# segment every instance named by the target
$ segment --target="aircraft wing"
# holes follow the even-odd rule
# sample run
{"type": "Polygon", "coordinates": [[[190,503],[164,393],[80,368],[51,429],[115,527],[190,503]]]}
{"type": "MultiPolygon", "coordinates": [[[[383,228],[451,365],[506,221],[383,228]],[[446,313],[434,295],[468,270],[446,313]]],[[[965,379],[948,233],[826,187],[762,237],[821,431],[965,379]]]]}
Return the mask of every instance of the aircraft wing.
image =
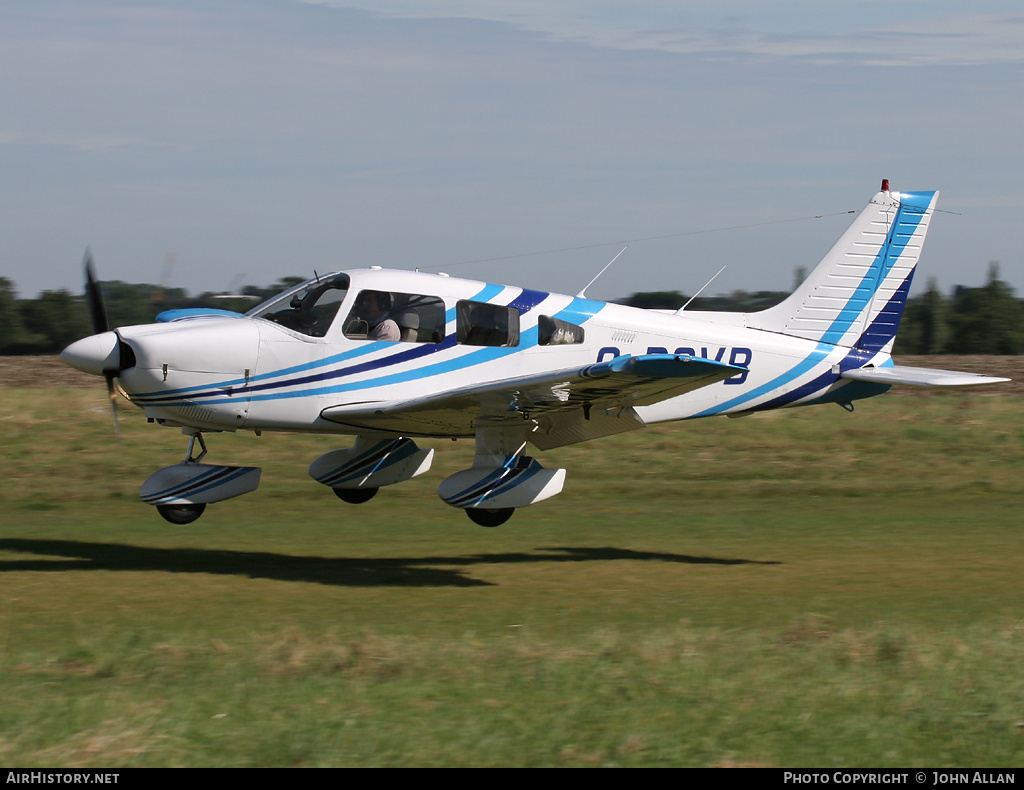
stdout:
{"type": "Polygon", "coordinates": [[[685,355],[654,354],[638,356],[621,356],[606,362],[465,387],[412,400],[351,404],[326,408],[321,414],[324,419],[357,428],[395,432],[405,435],[473,436],[478,425],[528,421],[533,424],[528,440],[542,450],[644,427],[633,407],[656,403],[745,372],[746,368],[685,355]]]}
{"type": "Polygon", "coordinates": [[[1011,381],[1009,378],[993,377],[973,373],[896,365],[888,367],[868,367],[844,371],[840,374],[842,378],[885,384],[903,384],[923,386],[973,386],[1011,381]]]}

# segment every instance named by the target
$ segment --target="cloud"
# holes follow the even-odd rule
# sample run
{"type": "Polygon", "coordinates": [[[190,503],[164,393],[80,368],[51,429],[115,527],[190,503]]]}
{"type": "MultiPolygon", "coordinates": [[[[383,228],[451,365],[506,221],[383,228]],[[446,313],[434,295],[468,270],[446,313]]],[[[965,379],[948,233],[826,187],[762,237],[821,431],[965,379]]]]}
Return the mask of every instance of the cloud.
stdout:
{"type": "Polygon", "coordinates": [[[35,135],[11,133],[0,133],[0,146],[40,146],[66,148],[81,152],[106,152],[125,147],[142,144],[139,138],[97,135],[65,136],[53,134],[43,134],[35,135]]]}
{"type": "MultiPolygon", "coordinates": [[[[976,65],[1021,62],[1024,57],[1024,20],[1011,2],[983,2],[973,4],[975,10],[964,11],[962,3],[913,0],[882,0],[853,3],[822,0],[770,5],[752,0],[727,0],[711,2],[574,2],[552,3],[542,0],[436,0],[430,3],[407,0],[377,0],[368,10],[394,18],[491,20],[556,40],[622,50],[646,50],[714,57],[798,58],[822,63],[851,62],[877,66],[976,65]]],[[[310,3],[342,7],[359,7],[359,0],[302,0],[310,3]]]]}

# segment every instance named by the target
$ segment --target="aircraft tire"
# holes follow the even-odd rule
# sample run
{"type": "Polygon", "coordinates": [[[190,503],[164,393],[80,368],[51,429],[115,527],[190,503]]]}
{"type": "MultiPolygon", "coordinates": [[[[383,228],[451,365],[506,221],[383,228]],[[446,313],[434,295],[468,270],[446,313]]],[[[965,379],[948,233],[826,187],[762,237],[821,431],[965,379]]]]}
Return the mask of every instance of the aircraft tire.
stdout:
{"type": "Polygon", "coordinates": [[[373,498],[377,493],[380,488],[361,488],[355,489],[333,488],[335,495],[344,502],[351,504],[361,504],[366,502],[373,498]]]}
{"type": "Polygon", "coordinates": [[[501,525],[510,519],[516,508],[485,509],[483,508],[466,508],[465,511],[468,517],[475,523],[484,527],[496,527],[501,525]]]}
{"type": "Polygon", "coordinates": [[[157,509],[159,513],[164,519],[173,524],[179,525],[183,525],[191,523],[198,519],[203,513],[206,507],[205,503],[198,504],[156,505],[157,509]]]}

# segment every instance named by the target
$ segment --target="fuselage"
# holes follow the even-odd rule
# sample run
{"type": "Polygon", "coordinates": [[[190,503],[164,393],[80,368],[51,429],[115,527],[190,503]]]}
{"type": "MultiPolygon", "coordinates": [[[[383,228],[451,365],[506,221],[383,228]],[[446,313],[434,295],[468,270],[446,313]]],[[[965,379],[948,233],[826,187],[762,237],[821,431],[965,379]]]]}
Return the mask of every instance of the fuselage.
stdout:
{"type": "Polygon", "coordinates": [[[430,274],[365,268],[327,276],[306,283],[239,317],[202,316],[117,330],[120,340],[132,348],[135,364],[117,374],[124,390],[154,421],[204,430],[270,430],[352,433],[350,429],[321,417],[323,409],[356,404],[385,404],[528,375],[606,361],[619,356],[664,353],[714,360],[745,369],[721,382],[636,410],[647,423],[749,411],[825,400],[842,401],[885,391],[838,379],[841,368],[888,362],[888,351],[865,352],[748,327],[746,314],[652,311],[559,294],[430,274]],[[389,303],[383,320],[394,322],[401,340],[374,340],[374,320],[362,316],[366,292],[382,295],[389,303]]]}

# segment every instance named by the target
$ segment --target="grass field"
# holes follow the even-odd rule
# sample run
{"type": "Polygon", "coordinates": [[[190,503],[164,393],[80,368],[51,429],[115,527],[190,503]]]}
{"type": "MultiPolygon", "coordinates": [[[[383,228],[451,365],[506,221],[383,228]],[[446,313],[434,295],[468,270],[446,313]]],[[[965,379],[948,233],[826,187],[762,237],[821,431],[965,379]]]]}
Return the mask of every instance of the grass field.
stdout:
{"type": "Polygon", "coordinates": [[[565,492],[493,530],[482,529],[435,497],[438,481],[471,462],[471,442],[438,443],[434,470],[361,506],[344,505],[304,473],[311,459],[347,440],[297,436],[210,435],[210,461],[264,466],[259,492],[211,507],[196,524],[172,528],[136,496],[148,474],[183,457],[186,440],[176,431],[146,424],[138,411],[123,411],[120,440],[112,437],[101,385],[94,390],[0,389],[4,444],[0,467],[0,763],[12,766],[1017,766],[1024,765],[1023,398],[892,394],[861,404],[853,415],[831,406],[654,428],[542,455],[544,464],[569,469],[565,492]]]}

